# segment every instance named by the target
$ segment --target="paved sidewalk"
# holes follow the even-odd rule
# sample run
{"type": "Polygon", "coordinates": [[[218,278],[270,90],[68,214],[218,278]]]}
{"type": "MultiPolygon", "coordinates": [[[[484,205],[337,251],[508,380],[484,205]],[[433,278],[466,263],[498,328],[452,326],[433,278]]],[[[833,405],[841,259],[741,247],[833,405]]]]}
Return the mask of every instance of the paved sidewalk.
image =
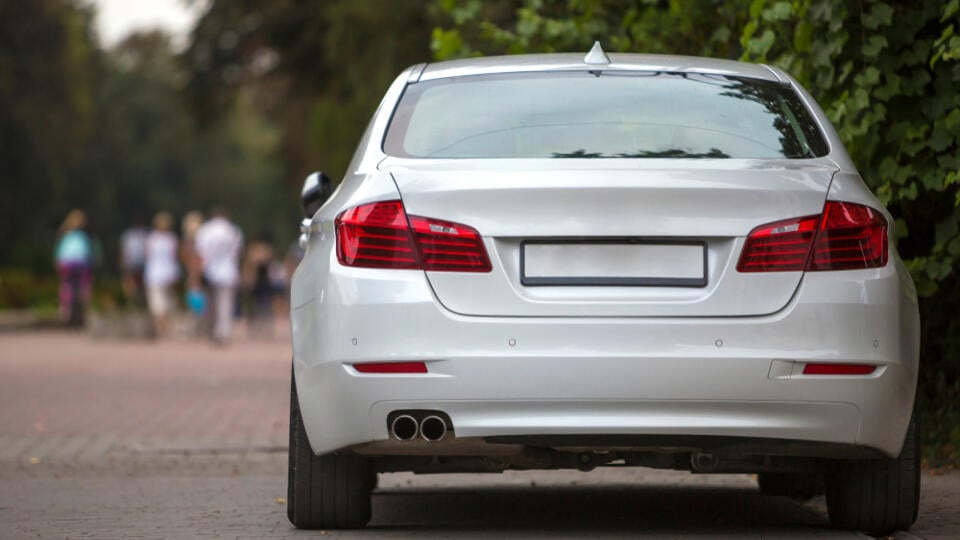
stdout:
{"type": "Polygon", "coordinates": [[[217,347],[201,341],[97,341],[80,334],[43,332],[39,333],[0,335],[0,461],[27,461],[82,462],[146,451],[227,450],[286,447],[289,397],[290,346],[282,337],[269,341],[238,339],[228,347],[217,347]]]}
{"type": "MultiPolygon", "coordinates": [[[[241,339],[224,349],[201,342],[96,341],[79,334],[45,332],[0,334],[0,538],[282,538],[293,536],[416,538],[532,538],[635,537],[664,538],[863,538],[828,528],[821,497],[803,505],[785,498],[761,496],[751,475],[700,476],[677,472],[619,468],[593,471],[511,472],[500,475],[437,475],[381,474],[369,530],[311,533],[292,529],[285,517],[289,343],[284,339],[261,341],[241,339]]],[[[960,539],[960,472],[938,476],[925,475],[920,519],[911,533],[924,538],[960,539]]]]}

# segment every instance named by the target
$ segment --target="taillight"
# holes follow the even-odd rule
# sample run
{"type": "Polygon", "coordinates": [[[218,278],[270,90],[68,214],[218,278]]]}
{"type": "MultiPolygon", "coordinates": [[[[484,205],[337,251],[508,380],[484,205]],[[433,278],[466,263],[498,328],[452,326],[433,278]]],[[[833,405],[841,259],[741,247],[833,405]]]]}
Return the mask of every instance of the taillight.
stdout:
{"type": "Polygon", "coordinates": [[[809,255],[810,245],[815,234],[819,216],[810,216],[764,225],[753,230],[748,237],[737,268],[741,272],[799,271],[804,268],[809,255]]]}
{"type": "Polygon", "coordinates": [[[419,260],[401,201],[384,201],[355,207],[345,211],[336,218],[337,246],[338,261],[346,266],[381,268],[413,269],[420,268],[419,260]]]}
{"type": "Polygon", "coordinates": [[[335,222],[337,235],[337,254],[339,262],[346,266],[405,269],[421,269],[434,271],[489,272],[492,268],[480,235],[474,228],[461,224],[418,216],[407,216],[401,201],[381,201],[348,209],[339,215],[335,222]]]}
{"type": "Polygon", "coordinates": [[[885,266],[887,259],[887,226],[885,218],[878,211],[866,206],[853,203],[827,201],[823,216],[809,216],[763,225],[753,230],[748,237],[736,269],[741,272],[808,271],[859,269],[885,266]]]}
{"type": "Polygon", "coordinates": [[[835,202],[826,203],[823,217],[807,270],[839,270],[881,267],[887,263],[887,224],[885,218],[878,211],[866,206],[856,204],[835,202]]]}
{"type": "Polygon", "coordinates": [[[491,272],[491,265],[479,234],[474,228],[460,224],[417,216],[409,216],[424,269],[438,271],[491,272]]]}

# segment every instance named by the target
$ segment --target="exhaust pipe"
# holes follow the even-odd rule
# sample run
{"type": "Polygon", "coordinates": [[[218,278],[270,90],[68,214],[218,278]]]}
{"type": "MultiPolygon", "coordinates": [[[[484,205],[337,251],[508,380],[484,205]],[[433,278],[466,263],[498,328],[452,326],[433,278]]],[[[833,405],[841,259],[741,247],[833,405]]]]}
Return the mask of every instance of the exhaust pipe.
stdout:
{"type": "Polygon", "coordinates": [[[720,460],[716,455],[709,453],[697,452],[691,455],[691,465],[693,470],[697,472],[709,472],[713,471],[718,467],[720,460]]]}
{"type": "Polygon", "coordinates": [[[390,432],[397,440],[408,441],[413,439],[417,436],[419,428],[416,419],[409,415],[398,415],[392,422],[390,428],[390,432]]]}
{"type": "Polygon", "coordinates": [[[443,439],[447,430],[446,422],[438,416],[428,416],[420,423],[420,431],[421,435],[426,441],[433,442],[443,439]]]}

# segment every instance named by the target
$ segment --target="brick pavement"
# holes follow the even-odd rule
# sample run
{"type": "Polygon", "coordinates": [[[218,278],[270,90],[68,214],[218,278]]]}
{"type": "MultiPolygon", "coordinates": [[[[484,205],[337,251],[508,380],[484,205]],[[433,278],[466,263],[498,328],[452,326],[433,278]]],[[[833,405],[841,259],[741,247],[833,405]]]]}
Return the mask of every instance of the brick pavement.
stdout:
{"type": "MultiPolygon", "coordinates": [[[[285,518],[286,426],[289,374],[289,344],[283,339],[265,342],[241,339],[225,350],[199,342],[146,342],[94,341],[82,335],[44,332],[0,335],[0,538],[105,538],[152,537],[175,538],[278,538],[317,535],[291,529],[285,518]]],[[[827,529],[821,499],[802,506],[783,498],[760,497],[750,476],[705,476],[639,469],[604,469],[585,474],[573,471],[510,473],[499,475],[382,475],[375,497],[372,529],[325,534],[340,537],[544,537],[773,537],[778,538],[857,537],[827,529]]],[[[921,514],[913,533],[924,538],[960,538],[960,473],[925,477],[921,514]]]]}
{"type": "Polygon", "coordinates": [[[38,334],[0,334],[0,461],[86,461],[133,452],[154,451],[269,448],[286,446],[290,351],[289,343],[282,338],[266,341],[238,339],[231,346],[220,348],[201,342],[177,341],[99,341],[75,334],[45,332],[38,334]]]}

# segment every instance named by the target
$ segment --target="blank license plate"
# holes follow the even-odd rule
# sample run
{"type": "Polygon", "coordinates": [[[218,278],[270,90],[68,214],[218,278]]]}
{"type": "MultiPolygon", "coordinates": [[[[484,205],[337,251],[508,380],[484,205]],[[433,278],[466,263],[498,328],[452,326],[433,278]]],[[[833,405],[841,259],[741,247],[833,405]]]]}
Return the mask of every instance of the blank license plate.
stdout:
{"type": "Polygon", "coordinates": [[[587,243],[579,242],[524,242],[521,246],[521,282],[525,285],[599,285],[669,286],[706,287],[706,244],[701,242],[682,243],[636,242],[587,243]]]}

